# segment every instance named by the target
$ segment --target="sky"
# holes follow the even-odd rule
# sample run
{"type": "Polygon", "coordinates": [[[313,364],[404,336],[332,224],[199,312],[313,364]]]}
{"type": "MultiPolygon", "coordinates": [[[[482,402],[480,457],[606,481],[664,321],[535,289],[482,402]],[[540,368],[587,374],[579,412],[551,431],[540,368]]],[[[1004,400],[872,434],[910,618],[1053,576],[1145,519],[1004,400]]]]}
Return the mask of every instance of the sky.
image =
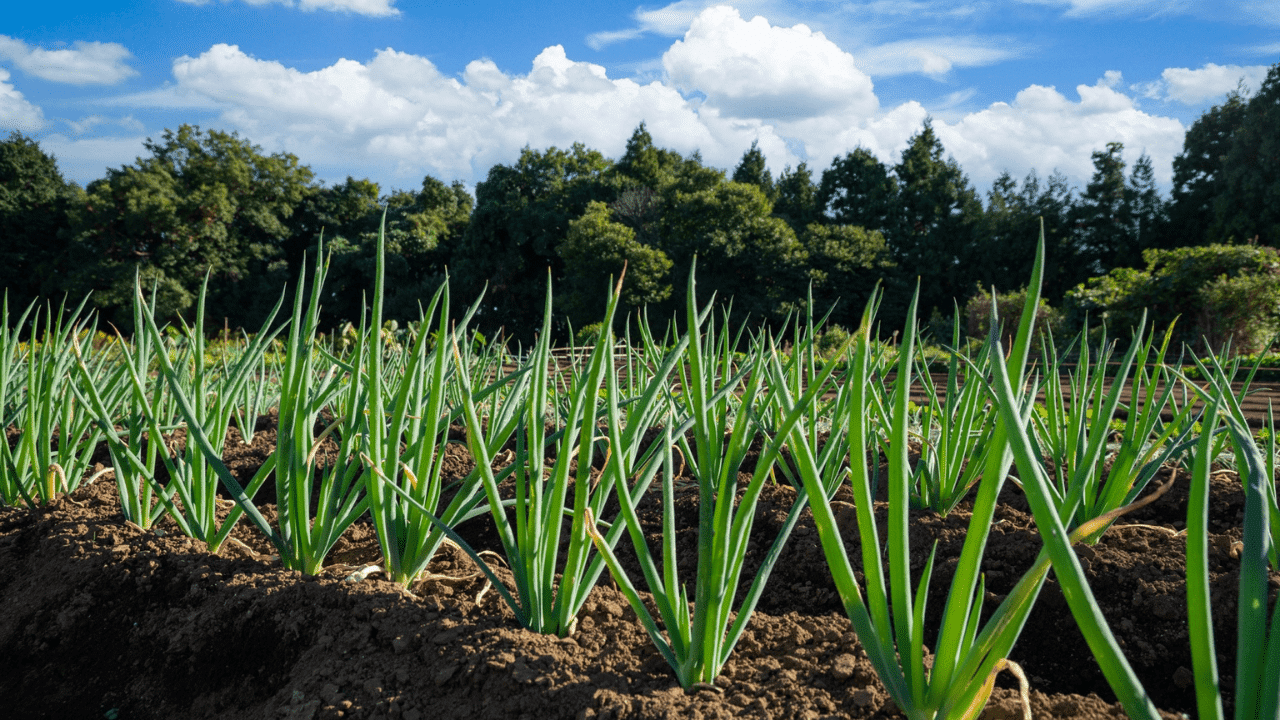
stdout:
{"type": "Polygon", "coordinates": [[[0,132],[20,131],[56,157],[65,177],[84,185],[147,154],[143,143],[183,124],[235,132],[268,153],[291,152],[330,185],[351,177],[373,179],[385,190],[417,188],[425,175],[475,186],[493,165],[514,163],[524,148],[568,147],[576,141],[617,159],[636,126],[643,121],[659,146],[701,155],[707,164],[730,171],[755,140],[774,174],[805,161],[816,176],[836,158],[862,145],[891,164],[928,117],[944,146],[982,193],[1001,172],[1062,172],[1078,188],[1089,182],[1092,152],[1122,141],[1127,163],[1149,154],[1160,186],[1167,192],[1187,127],[1241,84],[1255,90],[1280,56],[1280,0],[990,0],[986,2],[778,0],[637,5],[633,2],[457,2],[401,0],[145,0],[140,2],[26,3],[7,9],[0,21],[0,132]]]}

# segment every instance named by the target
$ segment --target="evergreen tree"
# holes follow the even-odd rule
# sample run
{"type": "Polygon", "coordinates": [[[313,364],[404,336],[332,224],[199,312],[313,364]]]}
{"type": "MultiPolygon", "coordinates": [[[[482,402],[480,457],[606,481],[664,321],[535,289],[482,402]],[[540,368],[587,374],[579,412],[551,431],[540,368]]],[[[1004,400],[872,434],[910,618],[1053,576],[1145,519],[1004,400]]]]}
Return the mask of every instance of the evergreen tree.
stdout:
{"type": "Polygon", "coordinates": [[[823,220],[818,202],[818,187],[813,181],[812,174],[806,163],[801,162],[793,172],[788,165],[781,174],[776,186],[776,198],[773,205],[774,214],[785,221],[798,233],[802,232],[808,225],[823,220]]]}
{"type": "Polygon", "coordinates": [[[817,207],[832,223],[856,226],[887,233],[899,214],[899,187],[896,179],[890,172],[889,168],[865,148],[859,147],[843,156],[833,159],[831,166],[823,173],[817,196],[817,207]]]}
{"type": "Polygon", "coordinates": [[[1271,67],[1260,88],[1247,102],[1239,125],[1231,135],[1230,148],[1222,167],[1222,181],[1214,201],[1214,221],[1209,231],[1210,240],[1217,242],[1248,242],[1256,239],[1263,245],[1280,246],[1280,62],[1271,67]]]}
{"type": "Polygon", "coordinates": [[[1122,214],[1128,225],[1128,237],[1117,253],[1113,261],[1113,267],[1140,267],[1145,264],[1142,253],[1147,248],[1171,246],[1168,237],[1168,209],[1156,186],[1152,161],[1144,152],[1134,164],[1128,180],[1122,214]]]}
{"type": "Polygon", "coordinates": [[[1243,121],[1247,99],[1242,88],[1229,93],[1223,103],[1212,108],[1194,122],[1185,135],[1183,150],[1173,161],[1173,178],[1169,219],[1169,242],[1171,246],[1193,246],[1207,243],[1209,227],[1214,223],[1214,200],[1222,192],[1224,167],[1230,148],[1232,136],[1243,121]]]}
{"type": "Polygon", "coordinates": [[[773,199],[775,191],[773,178],[767,168],[766,159],[758,145],[758,141],[753,141],[751,146],[744,154],[740,162],[736,167],[732,175],[732,181],[758,186],[767,198],[773,199]]]}
{"type": "Polygon", "coordinates": [[[920,311],[926,317],[934,308],[945,314],[952,309],[954,299],[965,296],[974,283],[976,260],[972,253],[977,230],[982,214],[982,205],[956,160],[943,158],[944,148],[934,132],[930,121],[926,120],[921,131],[912,137],[894,171],[899,183],[899,213],[896,226],[887,237],[896,263],[904,273],[918,275],[921,287],[920,311]]]}
{"type": "Polygon", "coordinates": [[[1125,164],[1122,158],[1123,143],[1110,141],[1104,150],[1091,153],[1095,172],[1074,209],[1074,222],[1076,233],[1074,240],[1074,258],[1089,275],[1101,275],[1116,265],[1115,261],[1129,244],[1126,210],[1125,164]]]}

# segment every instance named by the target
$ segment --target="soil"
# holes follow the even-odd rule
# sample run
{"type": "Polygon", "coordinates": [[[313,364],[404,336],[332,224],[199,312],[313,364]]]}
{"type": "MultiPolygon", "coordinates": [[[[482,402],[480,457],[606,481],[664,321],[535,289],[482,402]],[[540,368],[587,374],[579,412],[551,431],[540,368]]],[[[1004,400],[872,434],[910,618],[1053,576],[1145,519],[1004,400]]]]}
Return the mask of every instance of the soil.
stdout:
{"type": "MultiPolygon", "coordinates": [[[[555,718],[874,718],[900,715],[873,671],[839,603],[807,509],[776,567],[745,634],[715,685],[683,691],[608,576],[592,592],[573,635],[563,639],[525,631],[460,550],[443,547],[424,578],[406,590],[374,574],[360,581],[352,573],[379,560],[373,526],[360,521],[339,541],[324,572],[312,578],[282,568],[261,536],[242,523],[219,555],[210,554],[164,521],[148,532],[123,522],[113,481],[99,480],[42,509],[0,508],[0,690],[6,718],[265,718],[544,719],[555,718]]],[[[1155,704],[1170,718],[1195,712],[1185,615],[1185,522],[1187,475],[1178,471],[1168,492],[1153,504],[1122,519],[1096,546],[1076,546],[1097,598],[1155,704]]],[[[1030,680],[1033,716],[1056,718],[1123,718],[1051,575],[1012,655],[1030,680]]],[[[1210,559],[1222,688],[1234,687],[1236,582],[1243,494],[1234,472],[1218,472],[1212,482],[1210,559]]],[[[1042,547],[1025,502],[1008,482],[985,555],[986,612],[991,613],[1042,547]]],[[[968,521],[967,504],[945,518],[925,511],[912,514],[913,567],[919,572],[935,540],[938,560],[929,594],[926,637],[933,638],[968,521]]],[[[753,578],[796,494],[784,484],[766,487],[758,508],[744,578],[753,578]]],[[[274,443],[274,417],[263,416],[251,445],[242,445],[234,429],[227,443],[227,462],[242,480],[253,475],[274,443]]],[[[697,536],[697,489],[681,483],[676,504],[681,576],[693,580],[697,536]]],[[[1015,684],[1003,675],[982,717],[1002,720],[1022,717],[1015,684]]],[[[497,547],[488,518],[462,525],[460,532],[477,547],[497,547]]],[[[657,543],[661,518],[655,490],[640,507],[650,541],[657,543]]],[[[471,467],[460,446],[451,445],[449,466],[459,477],[471,467]]],[[[618,546],[633,578],[641,578],[626,539],[618,546]]],[[[837,496],[843,522],[852,531],[851,496],[837,496]]],[[[861,557],[853,532],[844,532],[851,558],[861,557]]]]}

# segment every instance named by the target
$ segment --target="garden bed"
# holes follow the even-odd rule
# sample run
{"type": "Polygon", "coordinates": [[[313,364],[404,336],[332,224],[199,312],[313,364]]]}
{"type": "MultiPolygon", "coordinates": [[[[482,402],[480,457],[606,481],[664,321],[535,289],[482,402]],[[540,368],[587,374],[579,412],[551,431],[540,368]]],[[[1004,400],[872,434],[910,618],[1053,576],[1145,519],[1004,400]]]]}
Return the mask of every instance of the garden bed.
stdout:
{"type": "MultiPolygon", "coordinates": [[[[243,522],[219,555],[210,555],[163,520],[153,532],[124,523],[114,482],[99,480],[44,509],[0,508],[0,686],[7,718],[531,718],[866,718],[899,715],[862,651],[834,588],[808,510],[793,534],[741,641],[714,687],[683,691],[606,572],[584,607],[575,634],[563,639],[523,631],[466,555],[448,545],[408,592],[374,574],[353,582],[349,576],[378,560],[378,543],[367,517],[349,529],[318,577],[282,569],[263,537],[243,522]]],[[[1178,534],[1186,519],[1187,474],[1180,471],[1159,501],[1121,519],[1095,547],[1076,546],[1094,593],[1137,674],[1160,709],[1173,714],[1196,712],[1186,622],[1184,538],[1178,534]]],[[[1029,678],[1035,718],[1123,717],[1051,576],[1012,655],[1029,678]]],[[[1243,494],[1234,472],[1215,473],[1210,497],[1210,560],[1219,668],[1229,717],[1235,665],[1235,606],[1243,494]]],[[[1034,559],[1042,544],[1018,488],[1007,483],[984,558],[988,614],[1034,559]]],[[[945,519],[926,511],[912,514],[913,569],[920,571],[934,540],[939,552],[926,615],[926,638],[932,640],[969,518],[964,505],[945,519]]],[[[759,506],[744,577],[751,579],[796,494],[790,485],[767,486],[759,506]]],[[[677,492],[676,513],[683,577],[693,577],[697,529],[697,490],[687,485],[677,492]]],[[[274,443],[274,428],[263,427],[249,447],[227,442],[236,474],[251,473],[274,443]]],[[[1003,675],[984,718],[1021,717],[1015,684],[1003,675]]],[[[458,528],[477,548],[496,547],[492,522],[484,518],[458,528]]],[[[852,558],[859,557],[847,489],[835,502],[852,558]]],[[[660,512],[656,487],[639,508],[650,538],[656,541],[660,512]]],[[[640,574],[627,542],[618,553],[633,576],[640,574]]],[[[1271,573],[1272,602],[1280,577],[1271,573]]],[[[453,463],[462,474],[469,458],[453,463]]],[[[1168,467],[1155,482],[1170,480],[1168,467]]]]}

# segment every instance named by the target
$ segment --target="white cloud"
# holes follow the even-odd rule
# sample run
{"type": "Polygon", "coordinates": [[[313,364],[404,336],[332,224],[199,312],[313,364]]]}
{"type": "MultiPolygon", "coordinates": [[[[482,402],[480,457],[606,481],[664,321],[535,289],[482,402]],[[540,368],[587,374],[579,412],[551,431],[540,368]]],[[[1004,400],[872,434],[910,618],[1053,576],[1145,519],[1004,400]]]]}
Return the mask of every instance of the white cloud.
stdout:
{"type": "Polygon", "coordinates": [[[473,60],[459,76],[445,75],[427,58],[387,48],[365,61],[342,59],[315,71],[303,71],[274,60],[256,58],[231,45],[217,44],[198,56],[177,58],[173,66],[174,83],[155,92],[110,100],[116,105],[209,107],[219,109],[218,127],[237,131],[269,151],[292,151],[326,179],[366,175],[386,185],[416,186],[424,174],[476,183],[493,164],[514,162],[523,148],[567,147],[576,141],[616,159],[634,128],[643,120],[658,144],[687,154],[697,149],[711,166],[731,169],[756,139],[775,173],[804,159],[818,173],[834,158],[862,145],[891,164],[932,111],[938,136],[979,188],[1007,169],[1019,177],[1034,167],[1044,174],[1060,169],[1081,186],[1092,173],[1091,153],[1111,141],[1124,142],[1130,159],[1145,151],[1152,156],[1160,183],[1168,184],[1173,156],[1180,151],[1184,130],[1178,120],[1142,111],[1120,88],[1124,78],[1114,70],[1093,85],[1080,85],[1073,100],[1053,88],[1031,85],[1011,100],[968,113],[958,106],[972,101],[973,90],[958,90],[927,107],[915,101],[881,109],[870,80],[850,54],[806,26],[778,27],[759,17],[747,22],[730,7],[703,10],[663,57],[664,79],[647,82],[611,77],[600,65],[572,60],[558,44],[541,51],[525,74],[507,73],[488,59],[473,60]]]}
{"type": "Polygon", "coordinates": [[[967,37],[931,37],[896,41],[858,51],[856,55],[858,67],[874,77],[919,73],[936,77],[944,75],[956,67],[974,67],[987,66],[1023,55],[1026,51],[1008,39],[967,37]]]}
{"type": "Polygon", "coordinates": [[[1242,79],[1249,90],[1257,90],[1267,75],[1268,67],[1263,65],[1254,66],[1220,65],[1209,63],[1199,69],[1177,68],[1166,68],[1158,80],[1133,86],[1147,98],[1171,100],[1190,105],[1197,105],[1223,96],[1237,88],[1242,79]]]}
{"type": "Polygon", "coordinates": [[[820,33],[802,25],[786,28],[773,26],[761,16],[745,22],[736,9],[720,6],[703,11],[694,21],[682,40],[677,40],[663,56],[663,62],[672,83],[681,90],[705,93],[707,105],[728,116],[742,118],[795,119],[851,110],[863,114],[873,114],[878,106],[870,78],[856,66],[853,58],[820,33]]]}
{"type": "Polygon", "coordinates": [[[79,121],[64,120],[75,135],[82,135],[102,126],[116,125],[128,130],[139,132],[144,131],[144,125],[134,117],[128,116],[117,118],[112,118],[97,114],[82,117],[79,121]]]}
{"type": "Polygon", "coordinates": [[[8,130],[15,130],[27,133],[39,130],[45,124],[41,108],[32,104],[11,84],[7,82],[10,78],[10,72],[0,67],[0,128],[8,130]]]}
{"type": "Polygon", "coordinates": [[[1013,103],[998,102],[981,111],[966,116],[954,124],[935,122],[935,129],[947,149],[976,183],[987,184],[1006,169],[1018,176],[1035,167],[1042,175],[1057,169],[1082,186],[1092,174],[1091,152],[1102,149],[1108,141],[1124,142],[1126,157],[1131,161],[1144,151],[1152,158],[1158,183],[1170,183],[1172,158],[1181,151],[1185,129],[1177,119],[1152,115],[1138,109],[1131,98],[1107,86],[1105,79],[1094,86],[1080,85],[1076,88],[1080,101],[1073,102],[1052,87],[1033,85],[1018,93],[1013,103]]]}
{"type": "Polygon", "coordinates": [[[138,73],[125,63],[132,55],[123,45],[116,43],[91,42],[77,41],[68,49],[49,50],[31,46],[19,39],[0,35],[0,59],[8,61],[27,74],[54,82],[82,85],[95,84],[112,85],[138,73]]]}
{"type": "MultiPolygon", "coordinates": [[[[393,6],[395,0],[300,0],[296,3],[292,0],[243,0],[248,4],[258,6],[276,3],[292,8],[297,7],[304,11],[313,11],[320,10],[358,14],[373,17],[382,17],[398,15],[400,11],[393,6]]],[[[214,0],[178,0],[183,3],[199,6],[210,4],[214,0]]],[[[220,0],[224,3],[232,0],[220,0]]]]}
{"type": "MultiPolygon", "coordinates": [[[[180,90],[203,96],[226,107],[222,120],[263,146],[291,151],[315,163],[348,165],[354,157],[410,178],[428,172],[441,176],[477,179],[491,164],[512,162],[523,147],[567,146],[577,140],[617,157],[633,129],[643,120],[666,145],[685,152],[700,148],[709,155],[719,144],[697,112],[676,90],[656,82],[644,86],[628,79],[610,79],[602,66],[568,60],[561,46],[549,47],[536,57],[527,76],[506,75],[490,60],[471,61],[460,79],[443,76],[428,59],[386,48],[366,63],[343,59],[321,70],[305,72],[244,54],[238,47],[219,44],[195,58],[179,57],[172,68],[180,90]]],[[[744,147],[752,136],[744,131],[736,133],[732,146],[744,147]]]]}

